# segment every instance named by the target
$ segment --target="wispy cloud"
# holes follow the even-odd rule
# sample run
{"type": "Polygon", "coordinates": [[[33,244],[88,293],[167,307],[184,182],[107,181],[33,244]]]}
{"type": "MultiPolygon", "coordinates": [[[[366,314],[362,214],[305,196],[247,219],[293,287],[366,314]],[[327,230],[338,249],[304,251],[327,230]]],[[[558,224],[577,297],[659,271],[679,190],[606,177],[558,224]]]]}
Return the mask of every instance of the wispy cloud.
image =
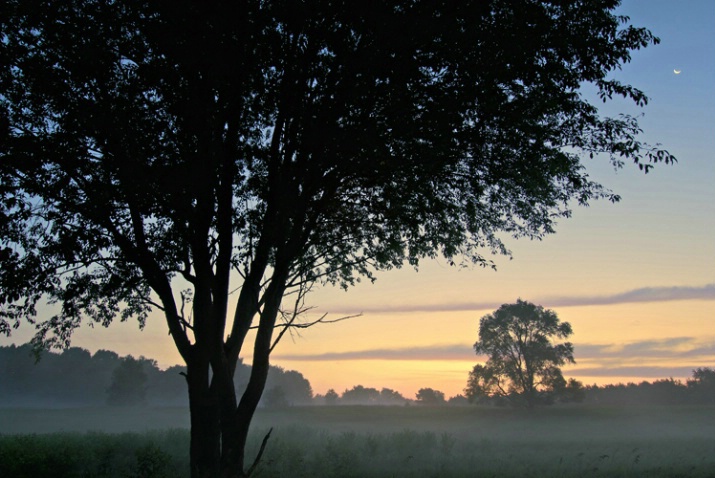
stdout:
{"type": "MultiPolygon", "coordinates": [[[[622,364],[627,361],[653,359],[663,360],[693,358],[715,358],[715,338],[705,339],[693,337],[677,337],[658,340],[647,340],[623,344],[575,344],[575,357],[577,361],[584,360],[590,363],[599,362],[605,364],[603,370],[616,367],[613,362],[622,364]]],[[[472,361],[477,362],[486,360],[486,356],[476,356],[471,344],[456,343],[414,347],[381,348],[299,355],[295,354],[281,354],[274,357],[279,360],[306,361],[381,360],[411,360],[424,361],[441,360],[472,361]]]]}
{"type": "Polygon", "coordinates": [[[622,293],[604,296],[563,297],[544,300],[551,306],[573,306],[596,305],[607,305],[627,303],[660,302],[687,300],[715,300],[715,284],[709,284],[699,287],[652,287],[636,289],[622,293]]]}
{"type": "MultiPolygon", "coordinates": [[[[688,287],[650,287],[635,289],[621,293],[606,295],[580,296],[561,296],[541,298],[523,298],[550,308],[557,307],[608,305],[631,303],[664,302],[686,300],[715,300],[715,282],[704,286],[688,287]]],[[[493,310],[501,306],[503,302],[491,301],[455,302],[429,304],[409,303],[393,305],[353,306],[337,307],[335,311],[343,313],[402,313],[425,312],[466,311],[493,310]]]]}
{"type": "Polygon", "coordinates": [[[578,359],[618,360],[635,359],[649,359],[653,358],[662,359],[677,359],[694,357],[709,356],[715,358],[715,340],[696,337],[676,337],[657,340],[646,340],[617,345],[609,344],[576,344],[574,356],[578,359]]]}
{"type": "Polygon", "coordinates": [[[301,355],[276,355],[275,359],[303,361],[329,361],[352,360],[417,360],[421,361],[438,360],[477,360],[478,358],[470,344],[447,344],[441,345],[426,346],[403,348],[382,348],[362,350],[301,355]]]}
{"type": "Polygon", "coordinates": [[[647,378],[688,377],[692,375],[692,371],[695,367],[643,366],[619,366],[615,367],[605,367],[571,368],[564,374],[570,377],[572,376],[579,377],[630,377],[647,378]]]}

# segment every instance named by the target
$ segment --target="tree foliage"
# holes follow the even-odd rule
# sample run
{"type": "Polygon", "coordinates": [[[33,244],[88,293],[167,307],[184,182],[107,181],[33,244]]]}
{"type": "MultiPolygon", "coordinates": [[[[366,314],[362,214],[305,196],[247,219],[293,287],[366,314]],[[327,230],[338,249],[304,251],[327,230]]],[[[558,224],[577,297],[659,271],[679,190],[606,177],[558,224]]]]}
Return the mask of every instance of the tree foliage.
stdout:
{"type": "Polygon", "coordinates": [[[430,388],[422,388],[417,391],[416,397],[416,401],[421,404],[426,405],[441,405],[445,404],[445,396],[443,392],[430,388]]]}
{"type": "MultiPolygon", "coordinates": [[[[498,396],[509,398],[512,402],[525,404],[529,408],[533,407],[547,395],[557,393],[569,386],[563,377],[560,367],[568,363],[575,363],[573,356],[573,345],[569,342],[552,344],[552,339],[565,339],[573,333],[569,322],[560,322],[555,312],[519,299],[516,303],[503,305],[493,313],[480,318],[479,339],[474,345],[476,353],[486,355],[488,359],[485,364],[477,364],[470,373],[468,382],[465,392],[472,400],[481,398],[498,396]]],[[[572,389],[577,384],[571,384],[572,389]]]]}
{"type": "Polygon", "coordinates": [[[352,388],[344,391],[341,396],[341,403],[346,404],[375,405],[379,403],[381,395],[377,389],[372,387],[365,387],[361,385],[357,385],[352,388]]]}
{"type": "MultiPolygon", "coordinates": [[[[53,351],[43,352],[38,362],[35,357],[30,343],[24,345],[0,347],[0,407],[59,408],[101,407],[107,405],[109,397],[108,391],[116,378],[117,370],[128,357],[120,357],[114,352],[100,349],[92,355],[86,350],[75,347],[71,347],[58,353],[53,351]]],[[[187,407],[189,403],[186,391],[185,366],[174,366],[161,370],[154,359],[140,357],[134,359],[146,375],[146,404],[151,407],[187,407]]],[[[281,388],[288,404],[301,405],[312,403],[312,388],[307,379],[299,372],[271,366],[266,389],[281,388]]],[[[242,388],[250,376],[250,368],[239,362],[236,373],[237,390],[242,388]]]]}
{"type": "Polygon", "coordinates": [[[590,179],[581,160],[602,153],[618,168],[630,160],[646,171],[656,163],[675,160],[668,152],[639,142],[637,119],[630,117],[603,118],[578,90],[583,83],[593,83],[604,101],[618,95],[644,106],[646,94],[609,76],[637,50],[659,41],[648,30],[628,25],[628,19],[613,15],[617,0],[582,2],[479,0],[452,2],[257,1],[229,2],[7,0],[0,7],[0,330],[7,335],[26,318],[37,326],[36,346],[68,346],[72,332],[84,321],[106,325],[116,318],[137,318],[142,326],[152,309],[162,312],[173,341],[186,364],[192,422],[192,476],[250,474],[243,455],[249,425],[266,383],[270,354],[277,340],[306,308],[281,305],[284,297],[320,281],[347,286],[375,271],[441,254],[450,260],[490,265],[488,252],[508,252],[499,234],[536,238],[552,232],[558,219],[569,216],[571,204],[617,196],[590,179]],[[239,356],[253,327],[251,375],[242,394],[236,395],[232,382],[239,356]]]}
{"type": "Polygon", "coordinates": [[[700,367],[693,370],[691,379],[687,381],[687,386],[695,397],[704,403],[715,404],[715,368],[705,367],[700,367]]]}
{"type": "Polygon", "coordinates": [[[325,405],[332,406],[337,405],[339,399],[339,395],[338,394],[335,390],[331,388],[331,389],[327,390],[324,397],[324,401],[325,405]]]}
{"type": "Polygon", "coordinates": [[[130,355],[124,358],[115,369],[112,375],[112,381],[107,391],[107,404],[113,406],[133,406],[146,405],[147,385],[148,377],[146,372],[143,367],[142,361],[136,359],[130,355]]]}

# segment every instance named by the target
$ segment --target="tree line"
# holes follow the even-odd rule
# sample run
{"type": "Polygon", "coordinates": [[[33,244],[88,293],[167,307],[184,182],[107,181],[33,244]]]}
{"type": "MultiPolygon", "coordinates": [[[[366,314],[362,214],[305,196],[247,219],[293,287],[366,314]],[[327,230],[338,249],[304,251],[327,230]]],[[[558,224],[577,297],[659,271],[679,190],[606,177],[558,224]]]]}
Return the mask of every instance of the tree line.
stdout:
{"type": "MultiPolygon", "coordinates": [[[[92,354],[86,349],[75,347],[68,348],[60,353],[43,352],[37,361],[31,344],[0,347],[0,407],[56,407],[113,406],[189,406],[186,392],[185,367],[177,365],[161,370],[155,360],[146,357],[120,356],[113,351],[99,350],[92,354]]],[[[298,372],[271,366],[262,405],[271,407],[310,404],[313,398],[313,392],[307,379],[298,372]]],[[[237,387],[247,383],[251,369],[240,361],[236,371],[237,387]]]]}
{"type": "MultiPolygon", "coordinates": [[[[44,407],[125,406],[186,406],[184,367],[178,365],[161,370],[154,359],[143,357],[121,356],[109,350],[99,350],[93,354],[82,348],[72,347],[60,353],[46,352],[36,361],[31,344],[0,346],[0,407],[44,407]]],[[[261,406],[274,408],[295,405],[370,405],[393,406],[417,405],[436,406],[465,406],[471,404],[490,406],[519,406],[523,403],[498,394],[486,396],[472,394],[468,386],[464,393],[447,398],[444,392],[428,387],[420,388],[413,398],[390,388],[378,388],[356,385],[339,393],[332,388],[324,394],[313,394],[310,382],[299,372],[274,366],[269,373],[267,388],[261,406]]],[[[542,393],[540,405],[571,403],[585,403],[611,405],[648,405],[715,404],[715,368],[702,367],[694,369],[691,377],[684,381],[670,378],[634,383],[585,386],[573,378],[567,380],[566,387],[542,393]]],[[[237,371],[238,384],[249,377],[249,367],[242,364],[237,371]]]]}
{"type": "Polygon", "coordinates": [[[648,404],[659,405],[700,404],[715,405],[715,368],[701,367],[693,370],[691,377],[684,381],[669,378],[656,380],[652,382],[644,381],[637,383],[630,382],[625,384],[612,384],[601,386],[594,385],[585,387],[584,392],[585,401],[589,403],[620,405],[648,404]]]}

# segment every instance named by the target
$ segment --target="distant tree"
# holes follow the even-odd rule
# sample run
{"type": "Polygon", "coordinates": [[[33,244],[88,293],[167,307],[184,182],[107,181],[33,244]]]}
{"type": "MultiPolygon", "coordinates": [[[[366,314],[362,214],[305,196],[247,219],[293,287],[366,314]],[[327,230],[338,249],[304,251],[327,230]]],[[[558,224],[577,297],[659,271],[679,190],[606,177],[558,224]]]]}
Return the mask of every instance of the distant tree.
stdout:
{"type": "Polygon", "coordinates": [[[112,351],[101,349],[92,354],[92,360],[98,363],[102,363],[111,364],[113,369],[121,360],[118,354],[112,351]]]}
{"type": "Polygon", "coordinates": [[[262,403],[266,408],[284,408],[289,406],[290,404],[285,392],[281,386],[275,386],[270,388],[263,394],[262,403]]]}
{"type": "Polygon", "coordinates": [[[325,394],[324,399],[325,405],[332,406],[337,404],[339,397],[339,396],[335,390],[331,388],[325,394]]]}
{"type": "Polygon", "coordinates": [[[672,377],[665,379],[659,379],[652,382],[650,386],[650,393],[655,401],[660,404],[669,405],[673,405],[687,402],[687,386],[681,381],[672,377]]]}
{"type": "Polygon", "coordinates": [[[592,403],[641,406],[646,404],[653,405],[671,405],[692,403],[695,398],[693,392],[693,386],[690,382],[686,384],[679,380],[669,378],[665,379],[659,379],[652,382],[644,381],[637,383],[630,382],[626,384],[609,384],[600,387],[596,385],[585,387],[585,400],[592,403]]]}
{"type": "Polygon", "coordinates": [[[687,386],[691,393],[695,402],[702,403],[715,404],[715,369],[707,367],[701,367],[692,371],[692,378],[687,380],[687,386]]]}
{"type": "Polygon", "coordinates": [[[59,353],[47,351],[38,356],[34,353],[31,343],[20,346],[0,347],[0,406],[35,406],[48,408],[57,407],[73,407],[100,406],[106,404],[106,394],[113,372],[120,362],[120,358],[115,353],[101,350],[92,355],[85,349],[72,347],[59,353]]]}
{"type": "Polygon", "coordinates": [[[580,403],[585,400],[586,392],[582,382],[570,377],[564,386],[555,390],[556,400],[562,403],[580,403]]]}
{"type": "Polygon", "coordinates": [[[374,405],[378,403],[380,398],[380,393],[377,389],[360,385],[356,385],[351,389],[344,391],[341,397],[341,401],[346,404],[355,404],[374,405]]]}
{"type": "Polygon", "coordinates": [[[692,370],[692,381],[695,383],[711,386],[715,386],[715,369],[707,367],[702,367],[692,370]]]}
{"type": "Polygon", "coordinates": [[[465,396],[461,394],[457,394],[457,395],[451,397],[447,400],[447,404],[451,406],[461,406],[468,405],[469,403],[469,399],[465,396]]]}
{"type": "Polygon", "coordinates": [[[267,388],[273,388],[278,387],[282,390],[286,402],[291,405],[305,405],[311,403],[313,398],[313,392],[309,381],[299,372],[292,370],[286,370],[277,366],[272,366],[267,379],[267,388]]]}
{"type": "Polygon", "coordinates": [[[407,402],[407,399],[400,393],[392,389],[388,388],[382,388],[380,392],[379,403],[387,405],[394,405],[399,404],[401,405],[407,402]]]}
{"type": "Polygon", "coordinates": [[[429,388],[421,388],[416,395],[416,400],[419,404],[426,405],[441,405],[445,403],[445,396],[443,392],[429,388]]]}
{"type": "Polygon", "coordinates": [[[137,406],[146,404],[147,376],[141,360],[137,360],[130,355],[123,359],[112,375],[112,382],[108,390],[107,404],[114,406],[137,406]]]}
{"type": "Polygon", "coordinates": [[[0,406],[17,406],[34,404],[38,389],[43,386],[45,377],[50,375],[40,373],[47,364],[47,360],[42,362],[42,366],[36,363],[31,344],[17,346],[13,345],[5,347],[0,347],[0,406]]]}
{"type": "Polygon", "coordinates": [[[541,400],[566,384],[559,367],[567,363],[575,363],[573,356],[573,345],[569,342],[554,345],[550,342],[554,338],[565,339],[573,333],[569,322],[560,322],[555,312],[519,299],[516,303],[503,305],[493,313],[480,318],[479,339],[474,346],[476,353],[485,355],[489,358],[484,365],[479,364],[475,366],[470,374],[465,393],[472,400],[496,396],[507,397],[514,403],[522,403],[529,408],[533,407],[541,400]]]}
{"type": "Polygon", "coordinates": [[[153,406],[188,406],[188,398],[186,395],[186,366],[175,365],[163,370],[155,369],[148,373],[147,382],[147,403],[153,406]]]}
{"type": "Polygon", "coordinates": [[[105,325],[134,316],[143,325],[151,309],[160,310],[173,342],[185,363],[191,419],[190,469],[193,477],[250,475],[244,454],[251,421],[266,385],[271,353],[285,329],[296,325],[290,312],[282,322],[285,295],[321,280],[347,287],[375,271],[442,255],[449,261],[492,265],[483,251],[507,252],[503,236],[539,238],[553,232],[558,218],[569,216],[572,205],[617,196],[589,178],[584,158],[601,154],[617,168],[631,161],[647,172],[655,163],[673,161],[671,154],[638,141],[639,123],[635,116],[604,117],[580,89],[585,82],[594,86],[603,101],[619,95],[642,106],[648,101],[644,92],[613,79],[612,72],[631,59],[631,52],[659,41],[647,29],[634,27],[614,12],[617,0],[568,2],[523,0],[405,1],[199,1],[4,0],[0,12],[0,332],[10,334],[14,325],[41,312],[35,343],[39,346],[68,346],[72,332],[86,320],[105,325]],[[251,374],[238,394],[233,381],[238,358],[251,348],[251,374]]]}

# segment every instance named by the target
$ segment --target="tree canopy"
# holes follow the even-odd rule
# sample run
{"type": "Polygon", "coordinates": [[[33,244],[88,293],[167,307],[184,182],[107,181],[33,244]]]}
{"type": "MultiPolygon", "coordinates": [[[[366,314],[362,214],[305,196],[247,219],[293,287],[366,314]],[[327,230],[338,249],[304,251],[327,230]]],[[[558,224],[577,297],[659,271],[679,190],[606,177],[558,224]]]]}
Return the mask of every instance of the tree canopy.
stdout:
{"type": "Polygon", "coordinates": [[[411,1],[365,2],[310,0],[189,2],[185,1],[7,0],[0,8],[0,330],[7,335],[25,319],[37,324],[37,346],[68,345],[72,332],[85,320],[107,326],[114,318],[146,320],[151,309],[162,311],[174,343],[186,363],[192,418],[192,471],[196,475],[245,472],[243,452],[250,419],[265,386],[270,354],[285,328],[296,324],[306,290],[317,280],[347,287],[373,272],[441,254],[450,260],[490,265],[489,252],[508,253],[502,235],[536,238],[552,232],[558,219],[569,215],[571,205],[618,196],[588,178],[583,159],[603,153],[617,168],[630,160],[646,171],[656,163],[675,160],[668,152],[639,142],[635,117],[602,118],[580,91],[581,84],[592,83],[604,100],[620,95],[644,106],[645,93],[610,76],[637,50],[659,41],[647,29],[635,27],[613,13],[618,0],[582,2],[481,0],[454,2],[411,1]],[[251,376],[239,401],[230,383],[250,329],[256,329],[251,376]],[[280,305],[290,292],[298,293],[295,306],[280,305]]]}
{"type": "MultiPolygon", "coordinates": [[[[492,314],[486,315],[480,319],[479,339],[474,345],[476,353],[486,355],[488,359],[485,364],[477,364],[470,373],[465,393],[473,400],[485,397],[505,397],[516,403],[522,403],[531,408],[541,401],[545,393],[554,393],[566,388],[568,384],[563,377],[560,367],[568,363],[575,363],[573,355],[573,345],[569,342],[552,344],[552,339],[565,339],[573,333],[569,322],[561,322],[555,312],[519,299],[515,304],[504,304],[492,314]]],[[[577,383],[573,380],[569,388],[573,388],[577,383]]]]}
{"type": "Polygon", "coordinates": [[[416,401],[421,404],[426,405],[441,405],[445,403],[445,396],[443,392],[430,388],[422,388],[417,391],[416,397],[416,401]]]}
{"type": "Polygon", "coordinates": [[[108,395],[107,400],[107,404],[113,406],[137,406],[146,404],[147,384],[148,377],[146,371],[144,370],[142,361],[136,359],[130,355],[124,358],[115,369],[112,375],[112,380],[111,384],[107,390],[108,395]]]}

